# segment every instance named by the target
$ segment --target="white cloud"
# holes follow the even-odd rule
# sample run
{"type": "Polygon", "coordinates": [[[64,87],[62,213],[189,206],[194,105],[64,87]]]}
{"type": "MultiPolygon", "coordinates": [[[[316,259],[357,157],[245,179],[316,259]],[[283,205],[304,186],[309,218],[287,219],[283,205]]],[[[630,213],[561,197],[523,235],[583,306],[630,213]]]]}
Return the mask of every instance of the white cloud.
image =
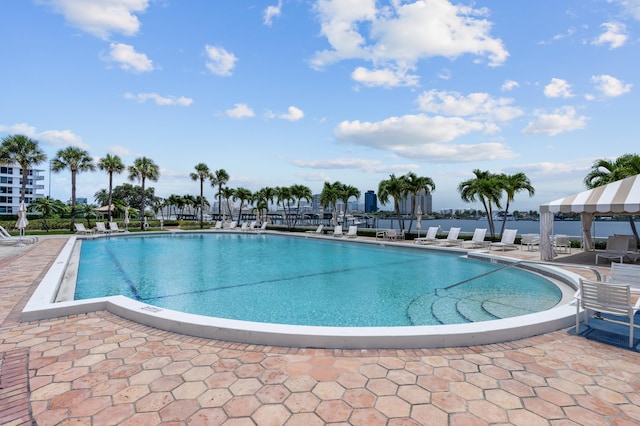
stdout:
{"type": "Polygon", "coordinates": [[[511,106],[513,99],[505,98],[492,98],[488,93],[472,93],[466,96],[457,92],[453,92],[430,90],[421,94],[418,98],[418,103],[421,110],[428,112],[450,116],[459,116],[470,117],[474,119],[488,120],[507,121],[517,117],[523,114],[522,109],[511,106]]]}
{"type": "Polygon", "coordinates": [[[87,149],[89,148],[87,144],[83,142],[81,137],[75,134],[70,130],[47,130],[37,133],[36,128],[25,123],[18,123],[13,125],[0,125],[0,131],[9,134],[21,134],[43,143],[51,145],[55,147],[66,147],[70,145],[83,149],[87,149]]]}
{"type": "Polygon", "coordinates": [[[177,97],[173,96],[165,97],[155,93],[139,93],[137,94],[125,93],[123,98],[133,100],[139,103],[144,103],[148,100],[154,101],[156,105],[163,106],[171,106],[175,105],[182,106],[188,106],[192,104],[193,100],[189,98],[183,97],[177,97]]]}
{"type": "Polygon", "coordinates": [[[576,31],[575,28],[569,28],[566,33],[555,34],[557,35],[553,36],[553,40],[558,40],[572,36],[576,31]]]}
{"type": "Polygon", "coordinates": [[[591,44],[598,45],[609,45],[609,49],[613,49],[621,47],[625,44],[628,38],[626,27],[624,24],[616,22],[609,22],[601,24],[605,31],[596,39],[591,44]]]}
{"type": "Polygon", "coordinates": [[[609,75],[599,75],[591,77],[591,81],[596,85],[596,89],[605,97],[616,97],[626,93],[630,92],[633,85],[624,83],[620,80],[616,78],[609,75]]]}
{"type": "Polygon", "coordinates": [[[379,86],[386,87],[411,86],[417,86],[418,84],[419,77],[416,75],[407,74],[406,70],[379,69],[373,70],[369,70],[363,67],[357,67],[352,73],[351,77],[355,81],[369,87],[379,86]]]}
{"type": "Polygon", "coordinates": [[[231,53],[221,47],[206,45],[205,49],[207,57],[206,66],[212,73],[221,76],[230,76],[238,59],[231,53]]]}
{"type": "Polygon", "coordinates": [[[70,25],[101,39],[108,39],[111,33],[117,33],[129,36],[136,35],[140,28],[140,22],[136,14],[142,13],[147,9],[149,0],[40,0],[45,4],[50,5],[56,13],[62,14],[70,25]]]}
{"type": "Polygon", "coordinates": [[[625,12],[635,19],[640,21],[640,0],[620,0],[621,5],[622,5],[625,10],[625,12]]]}
{"type": "Polygon", "coordinates": [[[234,108],[226,110],[225,113],[228,117],[239,119],[244,118],[248,118],[256,116],[254,112],[250,107],[243,103],[234,103],[234,108]]]}
{"type": "Polygon", "coordinates": [[[264,25],[271,26],[273,21],[274,16],[275,17],[279,17],[281,15],[282,1],[283,0],[279,0],[276,6],[269,6],[265,9],[263,21],[264,25]]]}
{"type": "Polygon", "coordinates": [[[113,154],[116,155],[123,157],[133,156],[135,154],[128,148],[117,145],[112,145],[108,147],[108,151],[113,154]]]}
{"type": "Polygon", "coordinates": [[[133,46],[121,43],[110,43],[110,51],[106,60],[118,63],[120,68],[126,71],[130,71],[136,73],[149,72],[154,70],[154,66],[153,63],[145,54],[136,52],[133,46]]]}
{"type": "Polygon", "coordinates": [[[535,120],[530,122],[525,129],[521,132],[526,135],[543,135],[554,136],[564,132],[577,130],[585,128],[588,118],[584,116],[579,116],[574,107],[566,106],[555,110],[551,113],[545,113],[542,111],[535,111],[535,120]]]}
{"type": "Polygon", "coordinates": [[[362,146],[389,151],[401,157],[417,160],[432,162],[461,162],[476,161],[506,158],[511,158],[516,155],[501,143],[484,143],[463,145],[449,144],[452,140],[473,132],[482,132],[489,133],[496,130],[494,125],[467,120],[457,117],[431,117],[421,114],[398,117],[393,117],[377,122],[343,121],[334,131],[336,139],[342,143],[362,146]]]}
{"type": "Polygon", "coordinates": [[[544,87],[544,92],[545,96],[549,98],[569,98],[573,96],[571,92],[571,85],[565,80],[556,78],[552,78],[550,83],[544,87]]]}
{"type": "Polygon", "coordinates": [[[265,116],[268,118],[276,118],[283,119],[291,121],[298,121],[304,117],[304,112],[298,108],[294,106],[290,106],[287,113],[278,114],[271,112],[266,113],[265,116]]]}
{"type": "Polygon", "coordinates": [[[511,80],[506,80],[501,87],[501,90],[504,91],[510,91],[514,89],[515,88],[519,87],[519,83],[515,81],[511,80]]]}
{"type": "Polygon", "coordinates": [[[393,1],[390,6],[376,8],[376,0],[319,0],[314,8],[321,23],[321,31],[332,48],[315,53],[311,61],[312,68],[319,69],[345,59],[359,59],[371,62],[376,70],[390,69],[394,72],[414,69],[418,61],[436,56],[441,56],[453,59],[466,54],[487,58],[490,66],[502,65],[509,55],[501,40],[490,36],[491,24],[486,18],[487,10],[455,5],[446,0],[418,0],[410,3],[393,1]]]}

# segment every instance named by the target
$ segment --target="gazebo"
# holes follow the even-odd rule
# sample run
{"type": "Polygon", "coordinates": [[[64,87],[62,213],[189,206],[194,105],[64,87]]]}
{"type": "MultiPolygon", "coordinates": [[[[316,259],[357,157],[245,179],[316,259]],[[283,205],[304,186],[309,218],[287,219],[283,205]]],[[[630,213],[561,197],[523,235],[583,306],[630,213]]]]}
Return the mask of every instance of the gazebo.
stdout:
{"type": "Polygon", "coordinates": [[[593,250],[593,243],[591,233],[591,228],[594,216],[623,215],[640,215],[640,175],[636,175],[550,202],[540,206],[541,217],[540,224],[540,233],[541,237],[540,248],[542,260],[552,260],[555,254],[551,241],[551,236],[554,213],[580,213],[583,244],[585,250],[593,250]]]}

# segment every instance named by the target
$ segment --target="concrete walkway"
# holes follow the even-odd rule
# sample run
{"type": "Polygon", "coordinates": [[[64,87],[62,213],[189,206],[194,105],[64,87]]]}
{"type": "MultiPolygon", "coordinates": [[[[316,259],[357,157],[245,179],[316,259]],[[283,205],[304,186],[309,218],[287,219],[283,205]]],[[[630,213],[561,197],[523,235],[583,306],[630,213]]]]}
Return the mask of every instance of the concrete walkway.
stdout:
{"type": "MultiPolygon", "coordinates": [[[[388,350],[374,351],[305,349],[255,346],[203,339],[152,329],[104,312],[20,324],[19,312],[67,239],[63,238],[42,238],[36,245],[21,249],[0,247],[0,425],[156,425],[316,425],[329,424],[378,425],[640,425],[640,354],[568,335],[565,330],[518,341],[486,346],[415,350],[388,350]]],[[[520,250],[512,256],[537,256],[520,250]]]]}

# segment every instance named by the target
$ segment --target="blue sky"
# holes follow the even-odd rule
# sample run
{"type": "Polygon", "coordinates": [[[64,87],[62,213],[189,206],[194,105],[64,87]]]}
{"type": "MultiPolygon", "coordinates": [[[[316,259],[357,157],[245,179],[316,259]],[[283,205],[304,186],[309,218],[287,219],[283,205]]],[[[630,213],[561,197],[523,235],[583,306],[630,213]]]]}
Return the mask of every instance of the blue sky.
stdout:
{"type": "MultiPolygon", "coordinates": [[[[638,152],[639,116],[640,0],[546,0],[522,2],[420,0],[268,0],[264,1],[108,0],[3,0],[0,4],[0,55],[4,60],[0,72],[0,137],[18,133],[30,136],[53,158],[58,149],[71,145],[82,147],[97,159],[109,153],[119,155],[128,166],[139,156],[151,157],[161,169],[161,178],[153,184],[157,195],[199,194],[199,186],[188,177],[198,162],[230,173],[229,186],[257,190],[265,186],[307,185],[317,194],[325,181],[340,181],[365,191],[376,188],[382,179],[411,172],[434,179],[433,209],[470,207],[461,201],[456,188],[475,168],[508,174],[526,172],[537,192],[534,198],[519,193],[511,209],[537,209],[538,205],[585,189],[581,182],[594,160],[638,152]]],[[[92,199],[95,191],[108,186],[105,172],[79,174],[77,196],[92,199]]],[[[64,200],[70,199],[70,172],[52,174],[51,196],[64,200]]],[[[207,187],[205,197],[214,200],[214,188],[207,187]]],[[[116,185],[127,181],[125,173],[115,178],[116,185]]]]}

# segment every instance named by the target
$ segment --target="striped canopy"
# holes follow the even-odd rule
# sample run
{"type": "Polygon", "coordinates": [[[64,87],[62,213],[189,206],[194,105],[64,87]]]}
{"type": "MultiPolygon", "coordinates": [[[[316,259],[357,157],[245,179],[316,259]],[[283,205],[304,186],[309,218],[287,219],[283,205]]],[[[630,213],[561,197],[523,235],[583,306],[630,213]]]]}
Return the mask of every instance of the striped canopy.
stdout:
{"type": "Polygon", "coordinates": [[[588,190],[577,194],[556,200],[540,206],[541,213],[589,213],[597,215],[616,214],[640,214],[640,175],[636,175],[615,182],[588,190]]]}

